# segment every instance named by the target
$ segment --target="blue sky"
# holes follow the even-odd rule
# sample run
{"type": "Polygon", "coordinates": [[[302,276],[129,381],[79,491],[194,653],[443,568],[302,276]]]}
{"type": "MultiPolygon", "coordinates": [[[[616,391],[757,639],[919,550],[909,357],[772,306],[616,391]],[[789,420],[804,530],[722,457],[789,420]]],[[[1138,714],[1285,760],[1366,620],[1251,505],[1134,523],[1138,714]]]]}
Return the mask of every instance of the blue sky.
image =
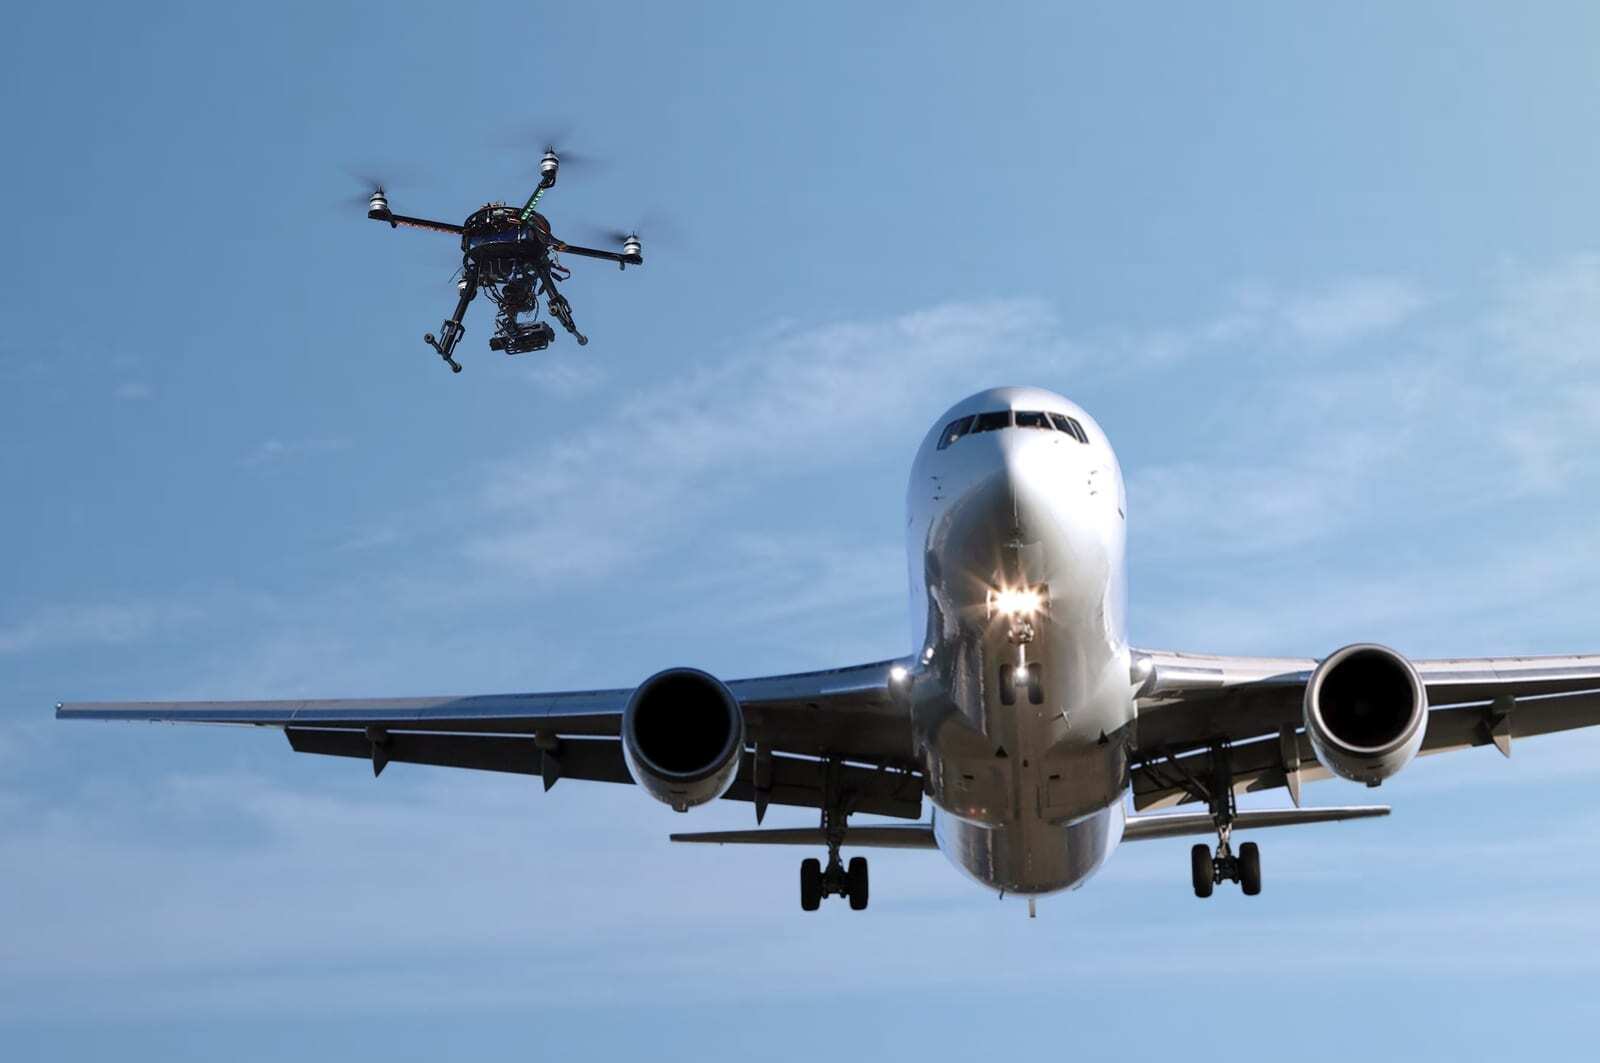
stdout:
{"type": "MultiPolygon", "coordinates": [[[[1182,841],[1128,846],[1082,891],[1042,903],[1039,920],[974,888],[934,854],[874,855],[873,909],[799,912],[791,851],[674,850],[664,836],[687,822],[633,790],[394,767],[375,783],[361,765],[294,755],[273,732],[54,723],[58,698],[406,694],[624,685],[672,663],[733,677],[878,659],[906,651],[903,478],[921,433],[955,399],[990,384],[1038,383],[1081,401],[1109,431],[1129,480],[1134,637],[1141,645],[1236,653],[1325,653],[1351,639],[1382,639],[1415,656],[1597,650],[1600,271],[1597,15],[1589,4],[1115,6],[400,5],[33,7],[11,13],[0,51],[4,127],[0,491],[0,1051],[14,1059],[607,1058],[624,1052],[788,1060],[827,1049],[1160,1057],[1214,1034],[1335,1060],[1376,1041],[1422,1058],[1573,1048],[1597,1020],[1587,983],[1600,971],[1594,768],[1600,737],[1576,734],[1420,763],[1383,789],[1391,820],[1263,835],[1265,893],[1193,900],[1182,841]],[[592,344],[510,360],[486,350],[488,315],[474,308],[456,378],[419,342],[452,304],[450,241],[380,228],[342,205],[351,170],[388,169],[395,210],[448,216],[527,191],[539,150],[527,131],[563,126],[607,167],[566,173],[546,204],[554,223],[645,224],[647,267],[625,273],[577,262],[567,291],[592,344]]],[[[748,807],[697,812],[703,829],[747,824],[748,807]]],[[[1366,792],[1329,782],[1309,792],[1318,803],[1365,800],[1366,792]]]]}

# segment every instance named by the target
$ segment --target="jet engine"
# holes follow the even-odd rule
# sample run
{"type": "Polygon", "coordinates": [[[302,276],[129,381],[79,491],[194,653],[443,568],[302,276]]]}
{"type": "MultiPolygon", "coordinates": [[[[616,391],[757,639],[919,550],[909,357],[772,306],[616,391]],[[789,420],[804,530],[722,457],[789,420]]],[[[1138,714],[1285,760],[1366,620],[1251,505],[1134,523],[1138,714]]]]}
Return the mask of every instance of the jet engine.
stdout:
{"type": "Polygon", "coordinates": [[[1426,690],[1416,670],[1405,657],[1386,647],[1374,644],[1356,644],[1342,648],[1323,660],[1313,673],[1305,691],[1304,724],[1318,760],[1333,773],[1349,780],[1375,785],[1399,772],[1418,753],[1425,735],[1428,712],[1426,690]]]}
{"type": "Polygon", "coordinates": [[[621,736],[626,765],[635,782],[656,799],[681,812],[719,798],[728,790],[738,772],[745,741],[743,713],[737,700],[723,683],[704,671],[678,667],[654,674],[634,691],[623,713],[621,736]]]}

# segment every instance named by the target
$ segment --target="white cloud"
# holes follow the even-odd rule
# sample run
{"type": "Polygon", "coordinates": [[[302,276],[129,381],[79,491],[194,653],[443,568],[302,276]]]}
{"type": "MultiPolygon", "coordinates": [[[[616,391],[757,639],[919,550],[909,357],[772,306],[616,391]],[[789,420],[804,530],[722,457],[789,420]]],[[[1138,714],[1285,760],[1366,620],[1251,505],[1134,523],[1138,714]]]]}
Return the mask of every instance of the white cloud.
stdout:
{"type": "Polygon", "coordinates": [[[1591,379],[1600,363],[1600,254],[1578,255],[1547,269],[1517,269],[1504,278],[1499,297],[1486,322],[1486,330],[1508,359],[1529,372],[1563,377],[1570,369],[1588,369],[1579,379],[1591,379]]]}
{"type": "Polygon", "coordinates": [[[516,531],[467,536],[464,547],[469,557],[530,577],[598,576],[652,555],[702,519],[696,516],[783,471],[785,475],[834,464],[879,444],[905,448],[907,425],[919,433],[939,410],[962,395],[998,383],[988,365],[1036,378],[1056,374],[1068,358],[1052,317],[1039,303],[1018,301],[945,306],[876,323],[835,325],[780,335],[699,368],[669,386],[621,399],[614,423],[595,424],[542,450],[497,464],[479,496],[496,524],[516,531]]]}
{"type": "Polygon", "coordinates": [[[551,357],[547,360],[525,368],[522,377],[541,393],[558,398],[573,398],[594,391],[606,381],[607,375],[596,363],[551,357]]]}
{"type": "Polygon", "coordinates": [[[78,646],[127,644],[140,640],[162,629],[195,621],[203,615],[198,608],[181,604],[124,602],[45,607],[26,617],[0,626],[0,654],[18,654],[78,646]]]}
{"type": "Polygon", "coordinates": [[[263,441],[241,459],[241,464],[250,467],[259,467],[298,457],[321,455],[344,449],[348,445],[348,441],[336,438],[315,438],[287,441],[274,437],[263,441]]]}
{"type": "Polygon", "coordinates": [[[1370,277],[1349,279],[1323,289],[1291,298],[1281,308],[1281,317],[1296,338],[1318,344],[1341,344],[1394,328],[1415,314],[1426,303],[1421,291],[1409,281],[1391,277],[1370,277]]]}

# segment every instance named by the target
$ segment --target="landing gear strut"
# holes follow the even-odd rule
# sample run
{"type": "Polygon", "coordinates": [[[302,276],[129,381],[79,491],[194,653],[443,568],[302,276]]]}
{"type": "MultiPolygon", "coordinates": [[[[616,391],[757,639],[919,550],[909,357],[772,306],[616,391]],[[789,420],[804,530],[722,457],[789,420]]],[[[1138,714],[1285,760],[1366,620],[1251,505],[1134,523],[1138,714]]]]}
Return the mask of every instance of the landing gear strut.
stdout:
{"type": "Polygon", "coordinates": [[[461,373],[461,366],[453,359],[453,351],[465,332],[462,321],[465,311],[478,291],[478,277],[476,268],[469,268],[458,285],[458,303],[452,316],[444,321],[439,339],[431,333],[425,334],[424,339],[449,366],[454,373],[461,373]]]}
{"type": "Polygon", "coordinates": [[[1205,788],[1219,840],[1214,853],[1205,844],[1195,844],[1191,850],[1191,869],[1194,894],[1201,899],[1210,897],[1216,884],[1226,881],[1236,882],[1246,896],[1255,896],[1261,892],[1261,871],[1259,847],[1253,842],[1242,843],[1236,856],[1231,847],[1231,832],[1237,809],[1227,743],[1217,743],[1211,748],[1212,776],[1205,788]]]}
{"type": "Polygon", "coordinates": [[[826,868],[818,858],[808,858],[802,861],[800,869],[801,908],[806,911],[816,911],[824,897],[837,895],[847,898],[852,910],[862,911],[868,906],[869,890],[868,862],[863,856],[852,857],[846,865],[841,859],[840,850],[845,837],[849,811],[838,783],[839,763],[831,759],[825,762],[824,800],[821,815],[821,827],[829,850],[826,868]]]}

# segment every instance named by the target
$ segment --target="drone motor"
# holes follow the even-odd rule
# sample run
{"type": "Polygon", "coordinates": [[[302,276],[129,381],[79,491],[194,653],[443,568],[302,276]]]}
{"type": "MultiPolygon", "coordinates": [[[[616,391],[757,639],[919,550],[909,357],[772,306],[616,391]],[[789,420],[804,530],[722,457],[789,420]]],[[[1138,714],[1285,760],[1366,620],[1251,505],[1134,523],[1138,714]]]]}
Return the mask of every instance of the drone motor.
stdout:
{"type": "Polygon", "coordinates": [[[368,211],[368,217],[372,219],[385,219],[390,213],[388,201],[382,188],[378,188],[373,191],[369,200],[368,211]]]}
{"type": "Polygon", "coordinates": [[[555,151],[551,149],[546,151],[541,160],[540,166],[541,184],[545,189],[551,187],[556,183],[560,161],[555,151]]]}

